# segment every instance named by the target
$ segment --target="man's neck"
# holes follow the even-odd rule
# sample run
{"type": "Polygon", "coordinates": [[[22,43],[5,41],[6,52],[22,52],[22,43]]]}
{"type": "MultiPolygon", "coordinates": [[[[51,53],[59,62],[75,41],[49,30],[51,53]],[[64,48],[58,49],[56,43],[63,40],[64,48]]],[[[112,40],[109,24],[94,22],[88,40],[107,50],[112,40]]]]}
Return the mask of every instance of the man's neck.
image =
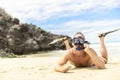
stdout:
{"type": "Polygon", "coordinates": [[[83,51],[85,50],[76,51],[78,50],[74,49],[74,55],[77,56],[83,56],[87,54],[83,51]]]}

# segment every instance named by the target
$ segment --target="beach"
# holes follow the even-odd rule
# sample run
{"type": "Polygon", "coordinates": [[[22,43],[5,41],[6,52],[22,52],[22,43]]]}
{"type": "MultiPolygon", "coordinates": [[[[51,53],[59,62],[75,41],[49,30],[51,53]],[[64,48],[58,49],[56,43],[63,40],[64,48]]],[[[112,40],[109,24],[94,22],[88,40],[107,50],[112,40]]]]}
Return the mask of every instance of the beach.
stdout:
{"type": "MultiPolygon", "coordinates": [[[[26,56],[28,57],[18,58],[1,58],[0,61],[0,80],[120,80],[120,60],[119,47],[118,49],[114,51],[116,53],[115,55],[111,53],[109,55],[108,60],[108,64],[104,65],[107,67],[104,69],[97,69],[97,68],[93,66],[93,67],[75,68],[72,69],[66,73],[63,73],[55,72],[54,69],[55,64],[60,57],[61,56],[51,56],[53,57],[48,56],[36,57],[32,55],[26,56]]],[[[109,50],[113,50],[113,48],[110,48],[112,47],[108,48],[109,52],[112,52],[109,50]]],[[[116,49],[115,47],[114,48],[115,49],[116,49]]]]}
{"type": "Polygon", "coordinates": [[[56,62],[57,59],[59,59],[59,57],[49,57],[33,58],[10,58],[0,59],[0,80],[59,80],[57,79],[62,80],[120,80],[120,56],[118,57],[119,56],[114,57],[116,56],[109,58],[109,62],[110,63],[106,64],[106,69],[96,69],[96,67],[92,67],[76,68],[71,70],[67,73],[63,73],[55,72],[54,70],[54,66],[56,62]]]}

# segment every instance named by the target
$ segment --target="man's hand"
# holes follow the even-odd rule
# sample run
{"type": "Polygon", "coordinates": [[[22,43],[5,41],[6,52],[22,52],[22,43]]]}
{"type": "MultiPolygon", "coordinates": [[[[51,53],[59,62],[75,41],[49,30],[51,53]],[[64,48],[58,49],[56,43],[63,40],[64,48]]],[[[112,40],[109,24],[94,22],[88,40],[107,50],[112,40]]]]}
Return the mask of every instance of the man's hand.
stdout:
{"type": "Polygon", "coordinates": [[[85,49],[84,50],[86,53],[89,49],[89,44],[84,44],[85,49]]]}
{"type": "Polygon", "coordinates": [[[70,65],[66,65],[64,66],[63,67],[63,72],[65,73],[72,68],[71,67],[70,65]]]}

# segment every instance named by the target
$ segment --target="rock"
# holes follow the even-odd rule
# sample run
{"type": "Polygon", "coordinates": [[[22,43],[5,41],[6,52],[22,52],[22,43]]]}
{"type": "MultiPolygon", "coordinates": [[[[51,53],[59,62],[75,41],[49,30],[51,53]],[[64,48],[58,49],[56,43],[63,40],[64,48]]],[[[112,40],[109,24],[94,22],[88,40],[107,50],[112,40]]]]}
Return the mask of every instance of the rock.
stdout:
{"type": "Polygon", "coordinates": [[[19,24],[20,22],[18,18],[13,18],[12,21],[13,24],[19,24]]]}
{"type": "Polygon", "coordinates": [[[55,50],[61,49],[65,49],[65,44],[64,46],[63,42],[59,42],[53,45],[48,45],[48,43],[49,43],[55,39],[60,38],[66,36],[64,35],[59,35],[53,34],[49,32],[46,31],[40,27],[37,27],[36,25],[24,23],[20,23],[20,20],[17,18],[13,18],[2,9],[0,7],[0,50],[2,50],[0,54],[2,55],[0,56],[7,54],[6,51],[4,51],[6,48],[10,50],[11,52],[9,53],[19,54],[17,55],[27,54],[40,51],[55,50]]]}
{"type": "Polygon", "coordinates": [[[2,50],[4,49],[0,49],[0,57],[4,57],[2,58],[7,57],[11,58],[18,57],[12,53],[11,52],[10,50],[6,48],[7,49],[2,50]]]}
{"type": "Polygon", "coordinates": [[[31,38],[32,39],[28,39],[24,44],[24,53],[29,53],[31,50],[31,52],[35,52],[39,50],[39,46],[37,42],[35,41],[37,40],[35,40],[31,38]]]}

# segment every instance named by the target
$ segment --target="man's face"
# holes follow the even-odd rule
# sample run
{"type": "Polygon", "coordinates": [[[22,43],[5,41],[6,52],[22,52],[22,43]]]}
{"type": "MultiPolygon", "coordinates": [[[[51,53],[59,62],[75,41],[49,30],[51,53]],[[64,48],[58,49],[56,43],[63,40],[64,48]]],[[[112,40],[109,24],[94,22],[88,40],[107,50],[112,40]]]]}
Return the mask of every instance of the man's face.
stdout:
{"type": "Polygon", "coordinates": [[[83,35],[79,34],[78,34],[74,36],[73,41],[73,45],[76,50],[81,51],[79,50],[83,49],[84,39],[83,35]]]}
{"type": "Polygon", "coordinates": [[[84,44],[84,40],[85,40],[83,35],[79,34],[78,34],[74,36],[73,39],[73,44],[76,45],[80,45],[84,44]]]}

